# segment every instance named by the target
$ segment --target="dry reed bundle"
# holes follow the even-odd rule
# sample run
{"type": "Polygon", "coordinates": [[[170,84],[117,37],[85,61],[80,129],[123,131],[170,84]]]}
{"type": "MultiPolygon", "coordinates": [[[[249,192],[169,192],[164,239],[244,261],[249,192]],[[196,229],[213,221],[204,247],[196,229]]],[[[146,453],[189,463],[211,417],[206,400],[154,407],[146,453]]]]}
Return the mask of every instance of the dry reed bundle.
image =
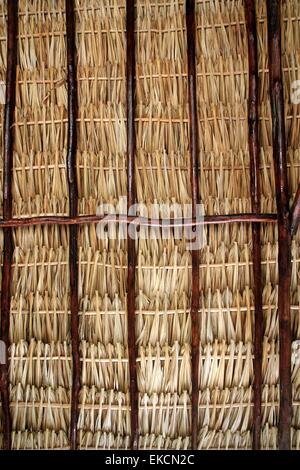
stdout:
{"type": "MultiPolygon", "coordinates": [[[[16,449],[63,449],[69,447],[72,359],[70,329],[69,233],[67,227],[46,225],[13,230],[14,249],[12,271],[10,318],[10,403],[12,419],[12,447],[16,449]]],[[[246,449],[252,446],[254,310],[251,227],[245,224],[206,227],[206,246],[201,250],[200,275],[199,407],[197,444],[199,449],[246,449]]],[[[175,239],[173,232],[167,241],[161,235],[157,240],[141,239],[137,242],[136,300],[137,377],[139,394],[139,448],[144,449],[186,449],[191,447],[191,257],[184,240],[175,239]]],[[[19,30],[13,178],[13,215],[68,215],[68,187],[66,173],[67,131],[67,93],[65,1],[19,0],[19,30]]],[[[191,203],[189,129],[185,5],[183,0],[136,0],[136,174],[137,199],[151,212],[151,204],[191,203]]],[[[199,136],[199,187],[206,214],[251,212],[247,115],[248,67],[244,6],[242,0],[196,0],[196,57],[199,136]]],[[[126,308],[127,243],[118,237],[99,239],[95,223],[78,227],[78,280],[81,377],[78,425],[78,446],[82,449],[130,448],[130,408],[126,308]]],[[[108,203],[115,207],[127,190],[126,129],[126,0],[75,0],[78,100],[78,120],[77,172],[80,214],[94,214],[99,204],[108,203]]],[[[277,228],[263,223],[261,231],[264,330],[262,372],[262,448],[277,448],[279,389],[277,228]]],[[[300,107],[290,102],[291,82],[299,77],[300,57],[300,6],[298,1],[288,0],[283,5],[283,68],[290,193],[295,194],[300,176],[300,107]]],[[[260,93],[261,211],[276,212],[272,156],[271,117],[268,89],[267,34],[265,2],[257,1],[260,93]]],[[[291,312],[293,349],[292,364],[293,400],[292,447],[300,449],[300,367],[296,354],[300,337],[299,232],[292,244],[291,312]]],[[[5,80],[6,58],[6,1],[0,0],[0,85],[5,80]]],[[[1,145],[4,106],[0,103],[0,137],[1,145]]],[[[1,186],[3,162],[0,150],[1,186]]],[[[0,186],[0,206],[2,211],[2,190],[0,186]]]]}

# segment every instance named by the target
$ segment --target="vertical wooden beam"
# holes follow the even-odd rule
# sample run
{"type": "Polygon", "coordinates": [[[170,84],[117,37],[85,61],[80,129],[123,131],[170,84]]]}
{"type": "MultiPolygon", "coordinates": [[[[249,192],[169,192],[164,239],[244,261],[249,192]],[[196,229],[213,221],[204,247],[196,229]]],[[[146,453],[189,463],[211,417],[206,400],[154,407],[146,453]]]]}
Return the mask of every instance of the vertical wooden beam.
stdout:
{"type": "MultiPolygon", "coordinates": [[[[199,202],[198,171],[198,132],[197,111],[196,88],[196,63],[195,40],[195,0],[186,0],[186,7],[187,48],[188,62],[188,87],[189,109],[189,126],[190,128],[189,135],[191,173],[192,203],[192,217],[196,217],[197,213],[197,205],[199,202]]],[[[192,284],[191,307],[192,337],[192,449],[197,449],[198,427],[198,412],[199,390],[199,357],[200,335],[199,308],[199,250],[192,250],[192,284]]]]}
{"type": "Polygon", "coordinates": [[[278,243],[279,247],[278,258],[278,272],[279,276],[278,299],[280,357],[279,362],[280,388],[280,404],[278,434],[278,445],[281,450],[290,449],[291,431],[292,403],[291,364],[291,329],[290,306],[291,262],[291,239],[290,224],[288,178],[287,171],[284,105],[281,62],[281,0],[267,0],[268,38],[269,71],[270,79],[270,92],[272,115],[272,129],[273,151],[278,223],[278,243]]]}
{"type": "MultiPolygon", "coordinates": [[[[76,67],[75,21],[74,0],[66,0],[66,20],[67,42],[67,65],[68,71],[67,75],[68,91],[68,120],[67,153],[67,174],[69,194],[69,212],[70,217],[76,217],[78,213],[78,193],[76,173],[77,127],[76,129],[77,107],[77,90],[76,67]]],[[[77,434],[78,406],[80,387],[80,373],[79,333],[78,329],[79,325],[78,310],[78,263],[77,244],[78,226],[73,224],[70,228],[69,257],[70,289],[71,321],[71,336],[73,367],[72,384],[71,413],[70,436],[70,446],[72,450],[77,449],[77,434]]]]}
{"type": "MultiPolygon", "coordinates": [[[[126,0],[126,24],[127,56],[126,70],[127,100],[127,189],[128,193],[127,198],[127,211],[130,212],[130,208],[135,202],[136,196],[134,172],[135,170],[135,131],[134,116],[135,100],[134,96],[135,92],[135,44],[134,27],[135,23],[134,16],[134,0],[126,0]]],[[[135,281],[136,259],[135,240],[131,238],[128,231],[127,241],[128,251],[127,301],[128,342],[128,352],[130,379],[131,430],[131,446],[133,450],[138,449],[139,432],[138,431],[138,393],[137,382],[136,359],[135,309],[135,281]]]]}
{"type": "MultiPolygon", "coordinates": [[[[256,27],[256,21],[255,0],[245,0],[244,5],[247,31],[248,51],[249,85],[248,106],[248,140],[250,160],[250,179],[252,211],[256,214],[260,214],[260,202],[261,196],[259,176],[260,158],[260,149],[258,132],[259,128],[258,101],[259,99],[258,78],[257,28],[256,27]]],[[[254,345],[254,397],[253,420],[253,450],[259,450],[261,445],[261,414],[262,380],[262,354],[263,330],[262,289],[260,223],[252,223],[253,260],[254,289],[255,318],[254,345]]]]}
{"type": "MultiPolygon", "coordinates": [[[[16,83],[17,51],[18,19],[18,1],[13,1],[7,0],[7,59],[6,82],[6,95],[4,119],[4,138],[3,159],[4,163],[3,172],[3,220],[10,220],[12,217],[12,178],[13,156],[13,145],[14,141],[13,130],[14,111],[15,107],[16,83]]],[[[13,250],[12,228],[3,228],[3,261],[2,274],[1,297],[1,340],[5,345],[5,363],[0,365],[1,377],[0,375],[1,397],[3,412],[3,446],[5,450],[11,449],[11,420],[9,402],[9,378],[8,355],[9,339],[10,317],[10,290],[11,270],[13,250]]]]}

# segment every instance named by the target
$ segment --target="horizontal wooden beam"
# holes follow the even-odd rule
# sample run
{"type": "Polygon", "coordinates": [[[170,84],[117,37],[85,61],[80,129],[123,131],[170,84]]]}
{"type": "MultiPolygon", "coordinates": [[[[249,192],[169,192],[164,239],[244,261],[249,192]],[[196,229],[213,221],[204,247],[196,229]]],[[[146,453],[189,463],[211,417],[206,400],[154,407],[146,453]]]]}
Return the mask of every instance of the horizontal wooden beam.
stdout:
{"type": "Polygon", "coordinates": [[[183,227],[191,227],[205,225],[215,225],[231,223],[277,223],[277,215],[270,213],[253,214],[253,213],[213,215],[206,215],[198,221],[196,218],[176,219],[156,219],[126,215],[83,215],[74,217],[64,216],[46,216],[19,218],[12,218],[8,220],[0,219],[0,228],[12,227],[17,228],[28,227],[32,226],[53,224],[60,225],[79,225],[97,223],[102,221],[136,225],[141,226],[168,228],[183,227]]]}

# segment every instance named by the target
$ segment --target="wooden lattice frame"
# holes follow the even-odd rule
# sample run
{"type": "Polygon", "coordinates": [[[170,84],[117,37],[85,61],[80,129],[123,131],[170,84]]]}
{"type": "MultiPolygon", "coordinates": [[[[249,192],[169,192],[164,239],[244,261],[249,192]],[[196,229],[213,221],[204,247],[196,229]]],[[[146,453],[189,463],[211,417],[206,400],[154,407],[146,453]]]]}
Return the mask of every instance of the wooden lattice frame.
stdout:
{"type": "MultiPolygon", "coordinates": [[[[279,314],[280,368],[280,410],[278,430],[278,444],[280,449],[289,449],[292,412],[291,351],[290,288],[291,280],[291,238],[296,233],[300,219],[300,184],[291,209],[289,205],[281,60],[281,0],[267,0],[268,42],[273,138],[273,153],[276,188],[277,214],[260,213],[258,110],[258,61],[255,0],[244,0],[248,42],[249,72],[248,130],[250,161],[252,213],[205,216],[201,222],[196,221],[196,205],[199,201],[198,174],[198,131],[196,105],[195,35],[195,0],[186,0],[186,7],[190,149],[192,200],[192,218],[184,222],[173,219],[167,226],[195,226],[199,224],[217,224],[243,222],[252,223],[255,312],[253,449],[259,449],[261,440],[262,348],[263,335],[260,227],[261,223],[277,223],[279,246],[278,258],[279,272],[278,307],[279,314]]],[[[12,239],[12,228],[46,224],[70,225],[69,267],[70,271],[71,332],[73,367],[70,438],[70,449],[77,449],[77,426],[80,383],[80,367],[78,321],[78,284],[77,233],[78,225],[98,222],[104,217],[95,215],[77,216],[78,195],[76,177],[76,153],[77,137],[76,133],[77,101],[74,0],[65,0],[66,14],[68,80],[68,133],[67,174],[69,193],[69,217],[53,216],[18,218],[12,218],[13,119],[15,105],[18,23],[18,1],[7,0],[7,51],[6,96],[4,122],[4,147],[3,218],[0,222],[4,235],[0,332],[8,358],[9,336],[10,287],[13,246],[12,239]]],[[[135,150],[134,104],[135,86],[135,63],[134,0],[126,0],[127,77],[127,154],[128,208],[135,202],[134,162],[135,150]]],[[[128,237],[128,278],[127,285],[128,339],[130,382],[131,422],[131,445],[133,449],[138,449],[138,395],[136,365],[135,306],[135,281],[136,257],[134,240],[128,237]]],[[[199,388],[198,379],[199,357],[199,250],[192,251],[192,298],[191,302],[192,338],[192,448],[197,449],[199,388]]],[[[4,449],[11,449],[11,421],[9,403],[8,361],[1,365],[0,383],[3,412],[4,449]]],[[[162,220],[138,218],[137,225],[162,227],[162,220]]],[[[134,223],[134,217],[128,213],[118,218],[119,223],[134,223]]]]}

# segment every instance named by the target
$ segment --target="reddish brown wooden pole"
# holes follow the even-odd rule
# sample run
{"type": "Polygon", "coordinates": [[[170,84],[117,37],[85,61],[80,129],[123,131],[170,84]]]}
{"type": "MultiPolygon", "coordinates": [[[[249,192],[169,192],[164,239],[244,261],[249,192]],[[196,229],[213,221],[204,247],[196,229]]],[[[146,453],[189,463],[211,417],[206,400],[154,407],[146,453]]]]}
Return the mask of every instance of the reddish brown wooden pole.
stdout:
{"type": "MultiPolygon", "coordinates": [[[[76,172],[77,128],[76,130],[77,107],[77,96],[76,63],[75,56],[76,52],[75,35],[75,21],[74,0],[66,0],[66,21],[67,43],[67,62],[68,72],[67,76],[68,88],[68,114],[67,159],[67,174],[69,194],[69,207],[70,217],[77,217],[78,209],[78,194],[76,172]]],[[[72,450],[77,449],[77,434],[78,406],[80,387],[80,363],[79,340],[78,293],[78,270],[77,247],[77,233],[78,229],[77,225],[70,225],[69,257],[70,293],[71,317],[71,336],[73,367],[72,382],[71,414],[70,433],[70,446],[72,450]]]]}
{"type": "MultiPolygon", "coordinates": [[[[131,206],[135,203],[136,196],[134,172],[135,170],[135,140],[134,111],[135,101],[134,97],[135,91],[135,45],[134,26],[135,22],[134,17],[134,0],[126,0],[126,29],[127,51],[126,77],[127,91],[127,189],[128,193],[127,200],[127,209],[129,214],[131,206]]],[[[128,235],[127,240],[128,246],[128,264],[127,287],[127,311],[128,333],[128,352],[130,379],[130,394],[131,416],[131,446],[133,450],[138,449],[139,440],[138,421],[138,393],[137,382],[136,359],[135,309],[135,281],[136,259],[135,240],[128,235]]]]}
{"type": "MultiPolygon", "coordinates": [[[[252,211],[258,215],[260,212],[260,201],[261,195],[259,178],[260,156],[260,151],[258,131],[259,122],[258,103],[259,92],[258,87],[258,69],[257,38],[255,0],[245,0],[245,14],[247,31],[248,49],[249,85],[248,108],[248,137],[250,160],[250,175],[251,195],[252,211]]],[[[263,332],[262,288],[260,225],[259,223],[252,223],[253,260],[254,290],[255,318],[254,345],[254,398],[253,421],[253,450],[259,450],[261,445],[261,409],[262,387],[262,354],[263,332]]]]}
{"type": "MultiPolygon", "coordinates": [[[[195,61],[196,57],[195,46],[195,0],[186,0],[186,7],[187,48],[188,62],[188,86],[189,108],[189,133],[191,172],[192,202],[192,218],[196,217],[197,213],[197,204],[199,204],[198,169],[198,132],[197,111],[196,88],[196,66],[195,61]]],[[[198,412],[199,390],[199,357],[200,335],[199,308],[199,249],[192,250],[192,284],[191,307],[192,339],[192,437],[192,449],[197,449],[198,445],[198,412]]]]}
{"type": "Polygon", "coordinates": [[[300,219],[300,184],[299,184],[294,200],[291,210],[291,232],[292,236],[296,234],[299,225],[300,219]]]}
{"type": "MultiPolygon", "coordinates": [[[[7,0],[7,59],[6,82],[6,95],[4,119],[4,138],[3,159],[4,163],[3,172],[3,220],[10,220],[12,217],[12,178],[13,156],[13,145],[14,141],[13,130],[14,111],[15,107],[16,83],[17,51],[18,19],[18,1],[11,1],[7,0]]],[[[11,447],[11,420],[9,402],[9,375],[8,358],[10,315],[10,291],[11,269],[13,251],[12,228],[3,228],[3,234],[4,238],[3,251],[2,283],[1,288],[1,340],[5,345],[5,361],[0,367],[1,374],[0,378],[2,409],[3,407],[3,448],[8,451],[11,447]]]]}
{"type": "Polygon", "coordinates": [[[268,34],[269,71],[270,79],[270,93],[272,113],[272,132],[274,165],[278,222],[278,243],[279,247],[278,258],[279,283],[278,290],[279,337],[280,349],[279,367],[280,383],[280,405],[278,431],[278,445],[281,450],[290,450],[291,432],[292,401],[291,366],[291,329],[290,306],[291,262],[291,241],[288,185],[284,112],[284,104],[281,62],[281,0],[267,0],[268,34]]]}
{"type": "Polygon", "coordinates": [[[0,228],[17,227],[27,227],[31,226],[52,224],[63,225],[77,225],[97,223],[103,221],[110,222],[114,221],[117,223],[134,224],[139,226],[172,228],[170,227],[189,227],[203,225],[214,225],[238,223],[277,223],[277,215],[269,213],[260,214],[242,213],[244,214],[207,215],[200,219],[195,218],[177,219],[171,218],[167,221],[162,219],[154,219],[143,217],[137,217],[133,215],[90,215],[85,215],[73,217],[63,216],[43,216],[37,217],[15,218],[7,220],[0,220],[0,228]]]}

